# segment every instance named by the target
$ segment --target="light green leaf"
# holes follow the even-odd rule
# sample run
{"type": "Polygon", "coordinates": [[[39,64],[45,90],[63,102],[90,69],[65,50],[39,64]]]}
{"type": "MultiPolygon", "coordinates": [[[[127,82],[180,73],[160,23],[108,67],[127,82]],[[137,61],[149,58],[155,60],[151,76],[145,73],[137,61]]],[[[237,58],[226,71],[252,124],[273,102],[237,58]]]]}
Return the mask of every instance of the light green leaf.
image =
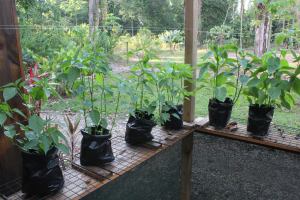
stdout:
{"type": "Polygon", "coordinates": [[[225,101],[227,93],[227,89],[224,87],[217,87],[215,93],[216,93],[216,97],[218,100],[223,102],[224,101],[225,101]]]}
{"type": "Polygon", "coordinates": [[[3,92],[4,101],[7,101],[11,99],[16,96],[17,92],[17,89],[16,88],[8,87],[10,88],[5,88],[3,91],[3,92]]]}
{"type": "Polygon", "coordinates": [[[100,112],[97,110],[92,110],[89,114],[91,120],[94,125],[99,125],[100,119],[100,112]]]}
{"type": "Polygon", "coordinates": [[[219,87],[225,84],[227,80],[227,77],[225,73],[224,72],[219,74],[218,74],[216,78],[217,82],[217,85],[215,86],[219,87]]]}
{"type": "Polygon", "coordinates": [[[256,78],[252,78],[248,83],[247,86],[250,87],[255,87],[259,84],[260,80],[259,79],[255,77],[256,78]]]}

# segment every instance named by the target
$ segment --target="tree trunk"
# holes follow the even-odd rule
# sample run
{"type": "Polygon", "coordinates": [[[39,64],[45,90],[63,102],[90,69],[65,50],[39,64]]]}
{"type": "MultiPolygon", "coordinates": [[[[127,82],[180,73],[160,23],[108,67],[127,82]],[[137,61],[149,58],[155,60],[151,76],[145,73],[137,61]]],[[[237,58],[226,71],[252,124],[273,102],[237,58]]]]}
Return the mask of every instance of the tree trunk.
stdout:
{"type": "Polygon", "coordinates": [[[244,0],[241,0],[240,16],[240,47],[242,50],[243,46],[243,23],[244,9],[244,0]]]}
{"type": "Polygon", "coordinates": [[[100,6],[101,14],[101,18],[100,16],[101,20],[101,24],[102,23],[106,20],[108,13],[108,4],[107,0],[101,0],[100,6]]]}
{"type": "Polygon", "coordinates": [[[100,16],[99,7],[99,0],[89,0],[89,19],[90,35],[90,40],[93,41],[94,34],[96,29],[99,25],[100,16]]]}
{"type": "Polygon", "coordinates": [[[269,13],[266,7],[267,6],[262,3],[259,3],[257,6],[258,14],[257,18],[260,22],[260,24],[256,27],[255,34],[255,39],[254,52],[257,56],[261,57],[268,49],[270,44],[271,26],[271,18],[269,13]]]}

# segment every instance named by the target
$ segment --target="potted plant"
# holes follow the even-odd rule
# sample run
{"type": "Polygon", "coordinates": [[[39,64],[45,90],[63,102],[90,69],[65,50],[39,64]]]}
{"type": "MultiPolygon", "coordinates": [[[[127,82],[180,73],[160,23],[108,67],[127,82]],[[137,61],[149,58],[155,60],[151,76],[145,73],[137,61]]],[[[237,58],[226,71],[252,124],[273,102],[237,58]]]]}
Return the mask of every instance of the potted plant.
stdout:
{"type": "Polygon", "coordinates": [[[145,53],[135,66],[131,70],[131,74],[129,78],[128,84],[128,93],[130,96],[131,104],[129,112],[129,118],[126,127],[125,139],[127,143],[135,145],[145,143],[150,141],[154,138],[151,133],[153,127],[156,125],[154,116],[154,112],[156,108],[156,101],[154,100],[152,101],[153,92],[151,83],[151,79],[154,73],[153,68],[149,63],[150,58],[150,54],[145,53]]]}
{"type": "Polygon", "coordinates": [[[182,102],[187,91],[185,90],[184,85],[184,79],[190,79],[192,75],[192,68],[190,65],[171,63],[167,64],[158,66],[157,72],[154,75],[154,82],[157,99],[159,118],[158,120],[163,127],[170,130],[180,130],[183,126],[183,121],[182,117],[183,113],[183,107],[182,102]]]}
{"type": "MultiPolygon", "coordinates": [[[[113,127],[115,123],[115,117],[109,130],[108,112],[107,107],[108,99],[114,97],[114,92],[112,87],[108,82],[108,77],[111,77],[111,70],[107,61],[107,56],[101,48],[99,48],[95,45],[91,45],[89,46],[83,46],[81,50],[78,53],[77,57],[74,58],[73,63],[65,73],[67,73],[66,77],[70,77],[68,84],[73,86],[71,90],[73,93],[81,102],[80,108],[83,114],[85,128],[81,130],[82,138],[81,142],[80,159],[81,165],[90,166],[98,166],[107,163],[112,162],[115,158],[112,151],[110,138],[113,127]],[[96,91],[101,94],[96,95],[96,91]]],[[[118,111],[120,96],[120,92],[117,92],[116,112],[118,111]]]]}
{"type": "Polygon", "coordinates": [[[265,136],[268,134],[269,128],[273,118],[275,107],[290,109],[295,102],[293,93],[300,94],[300,81],[299,77],[300,71],[299,63],[300,57],[293,53],[295,60],[299,65],[296,67],[291,67],[285,57],[287,53],[284,49],[281,53],[280,57],[273,52],[268,52],[263,55],[261,59],[255,58],[259,63],[258,67],[251,71],[250,79],[244,92],[250,104],[249,109],[247,131],[256,136],[265,136]]]}
{"type": "Polygon", "coordinates": [[[251,68],[251,64],[247,58],[247,54],[242,51],[238,50],[237,46],[231,45],[220,46],[212,45],[210,50],[203,58],[204,61],[199,65],[200,69],[199,80],[201,84],[198,89],[201,89],[205,87],[211,89],[212,87],[213,95],[209,102],[208,108],[209,114],[209,124],[214,127],[218,129],[225,128],[231,118],[231,114],[233,106],[237,101],[240,96],[243,87],[250,78],[246,75],[247,71],[251,68]],[[228,55],[229,51],[235,53],[236,58],[230,58],[228,55]]]}
{"type": "Polygon", "coordinates": [[[26,87],[25,85],[21,80],[6,85],[0,88],[1,94],[2,92],[0,107],[0,127],[4,129],[4,134],[14,142],[21,150],[22,154],[23,166],[22,191],[28,195],[44,195],[58,191],[64,186],[64,178],[59,163],[58,152],[59,150],[67,154],[69,150],[65,136],[58,129],[51,119],[44,119],[39,116],[39,109],[36,109],[37,102],[43,101],[47,100],[51,92],[47,78],[42,80],[36,80],[34,87],[26,87]],[[15,108],[11,107],[9,101],[14,98],[18,98],[22,100],[23,104],[29,111],[28,113],[15,108]],[[24,120],[15,120],[21,117],[24,120]],[[27,91],[23,91],[25,86],[27,91]]]}

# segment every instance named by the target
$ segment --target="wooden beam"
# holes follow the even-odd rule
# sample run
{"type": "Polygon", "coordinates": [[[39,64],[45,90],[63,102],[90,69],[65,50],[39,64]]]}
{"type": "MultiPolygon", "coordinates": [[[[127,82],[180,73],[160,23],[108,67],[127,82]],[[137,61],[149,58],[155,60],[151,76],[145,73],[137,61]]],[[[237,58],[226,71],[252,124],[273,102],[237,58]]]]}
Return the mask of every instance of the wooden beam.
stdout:
{"type": "MultiPolygon", "coordinates": [[[[13,0],[0,0],[0,66],[0,87],[6,84],[17,80],[18,79],[23,78],[24,80],[24,75],[21,64],[22,64],[21,60],[21,51],[19,39],[19,33],[17,27],[17,21],[15,1],[13,0]]],[[[3,135],[3,130],[0,130],[0,185],[8,181],[11,181],[17,178],[21,175],[21,160],[20,153],[16,147],[12,145],[10,141],[3,135]]],[[[9,102],[12,107],[17,107],[23,109],[22,103],[19,99],[15,98],[9,102]]],[[[0,95],[0,101],[2,96],[0,95]]]]}
{"type": "Polygon", "coordinates": [[[181,177],[181,200],[190,200],[191,196],[191,191],[192,187],[191,183],[192,171],[192,161],[193,141],[193,133],[192,133],[182,140],[182,150],[181,177]]]}
{"type": "MultiPolygon", "coordinates": [[[[194,91],[194,90],[196,86],[195,79],[196,81],[196,76],[197,54],[198,34],[198,30],[199,6],[199,2],[202,0],[185,0],[185,64],[189,64],[194,68],[193,75],[193,79],[191,80],[185,80],[184,84],[187,91],[194,91]]],[[[184,121],[189,122],[193,122],[195,118],[195,96],[188,96],[184,101],[184,112],[183,117],[184,121]]]]}

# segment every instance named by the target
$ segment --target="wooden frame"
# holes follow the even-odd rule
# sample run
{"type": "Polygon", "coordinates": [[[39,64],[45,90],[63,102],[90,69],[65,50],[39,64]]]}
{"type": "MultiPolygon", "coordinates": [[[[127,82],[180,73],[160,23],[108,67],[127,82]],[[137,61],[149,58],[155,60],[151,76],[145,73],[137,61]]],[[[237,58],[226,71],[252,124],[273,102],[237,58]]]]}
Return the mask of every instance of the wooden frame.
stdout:
{"type": "MultiPolygon", "coordinates": [[[[185,0],[185,64],[189,64],[194,68],[192,80],[185,80],[185,84],[184,82],[185,88],[189,91],[194,91],[196,86],[195,79],[196,81],[196,76],[197,56],[198,35],[199,11],[199,2],[202,0],[185,0]]],[[[193,122],[195,119],[195,96],[189,96],[185,98],[184,103],[184,112],[183,117],[184,121],[189,122],[193,122]]]]}
{"type": "MultiPolygon", "coordinates": [[[[18,80],[16,79],[24,78],[24,73],[22,68],[22,64],[21,51],[19,39],[19,33],[17,27],[17,21],[15,1],[11,0],[0,0],[0,66],[0,87],[6,84],[18,80]]],[[[3,136],[2,130],[0,130],[0,184],[5,182],[10,181],[21,176],[21,160],[20,153],[15,146],[14,147],[7,138],[3,136]]],[[[14,99],[10,101],[11,106],[23,109],[20,99],[14,99]]]]}

